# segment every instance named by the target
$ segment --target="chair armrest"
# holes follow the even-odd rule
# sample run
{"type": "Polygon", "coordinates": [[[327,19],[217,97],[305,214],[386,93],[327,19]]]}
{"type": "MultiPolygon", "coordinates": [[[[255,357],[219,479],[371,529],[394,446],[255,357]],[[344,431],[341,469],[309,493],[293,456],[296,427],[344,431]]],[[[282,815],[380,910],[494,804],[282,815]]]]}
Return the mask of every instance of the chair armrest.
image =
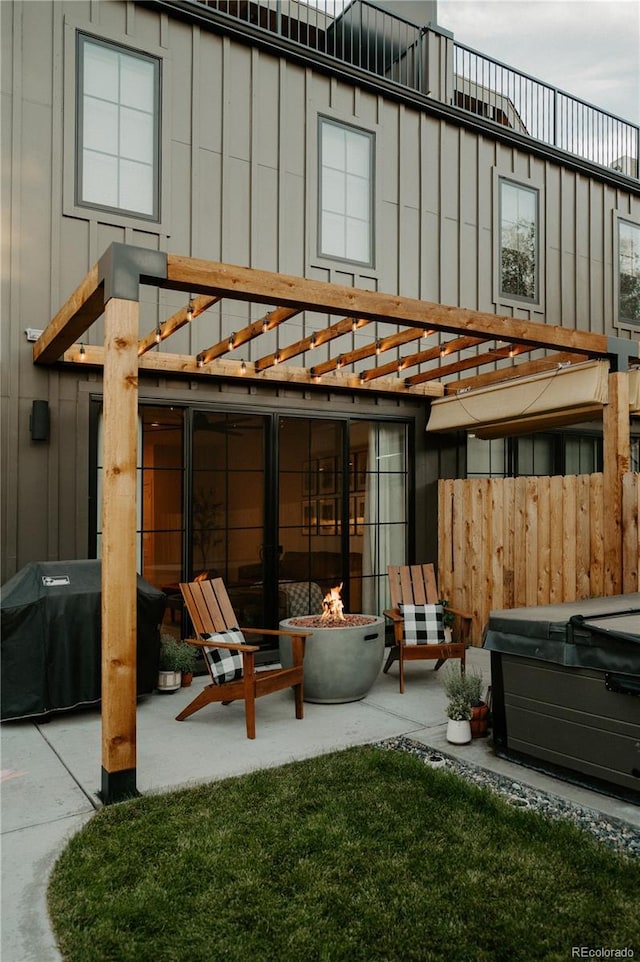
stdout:
{"type": "Polygon", "coordinates": [[[474,619],[471,613],[462,611],[452,606],[448,605],[446,610],[457,616],[470,621],[474,619]]]}
{"type": "Polygon", "coordinates": [[[404,620],[403,616],[397,608],[392,609],[388,609],[383,611],[383,615],[391,620],[395,622],[403,622],[404,620]]]}
{"type": "Polygon", "coordinates": [[[216,641],[215,643],[209,640],[199,639],[184,639],[187,644],[197,647],[203,648],[205,647],[210,648],[214,647],[250,653],[254,653],[260,650],[260,646],[222,642],[216,641]]]}
{"type": "Polygon", "coordinates": [[[311,631],[285,630],[273,629],[251,628],[241,628],[240,630],[245,634],[271,635],[291,637],[298,637],[305,638],[310,636],[314,633],[311,631]]]}

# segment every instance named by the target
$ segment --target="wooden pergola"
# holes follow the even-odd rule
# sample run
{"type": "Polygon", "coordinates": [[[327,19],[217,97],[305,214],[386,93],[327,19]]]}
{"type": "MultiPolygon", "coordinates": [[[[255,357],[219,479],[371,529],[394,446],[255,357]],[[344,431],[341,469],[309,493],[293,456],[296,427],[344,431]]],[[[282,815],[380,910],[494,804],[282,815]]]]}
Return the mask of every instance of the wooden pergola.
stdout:
{"type": "Polygon", "coordinates": [[[306,279],[112,243],[47,326],[34,347],[35,364],[93,365],[103,369],[102,666],[102,797],[106,804],[136,794],[136,490],[138,383],[140,375],[203,378],[365,394],[421,399],[434,398],[593,359],[610,361],[608,402],[604,407],[604,468],[610,536],[609,555],[614,567],[622,549],[620,479],[629,466],[629,411],[628,364],[638,360],[638,344],[629,340],[306,279]],[[206,323],[206,310],[229,299],[259,306],[258,316],[239,331],[231,331],[195,356],[167,353],[163,343],[188,324],[206,323]],[[186,293],[184,306],[143,334],[139,329],[141,284],[186,293]],[[299,338],[281,337],[282,347],[260,354],[260,338],[277,330],[285,335],[287,322],[306,313],[328,316],[330,323],[299,338]],[[355,349],[344,350],[344,336],[377,323],[396,326],[395,334],[372,338],[355,349]],[[83,343],[87,330],[104,315],[104,345],[94,346],[83,343]],[[230,359],[228,355],[251,342],[254,361],[230,359]],[[314,362],[314,352],[323,345],[325,359],[314,362]],[[546,356],[532,360],[527,355],[544,350],[546,356]]]}

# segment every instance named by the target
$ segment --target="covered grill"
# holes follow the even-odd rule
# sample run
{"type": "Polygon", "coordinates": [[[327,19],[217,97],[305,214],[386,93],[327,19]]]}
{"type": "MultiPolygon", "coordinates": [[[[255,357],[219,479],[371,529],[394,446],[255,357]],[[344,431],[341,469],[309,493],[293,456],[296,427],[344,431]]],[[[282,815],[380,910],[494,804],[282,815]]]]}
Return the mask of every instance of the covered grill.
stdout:
{"type": "Polygon", "coordinates": [[[491,651],[494,745],[498,754],[623,798],[640,803],[640,593],[604,598],[595,598],[576,602],[492,612],[485,630],[484,647],[491,651]]]}
{"type": "MultiPolygon", "coordinates": [[[[22,569],[2,588],[1,607],[1,651],[2,657],[1,720],[45,715],[51,712],[97,703],[101,696],[101,562],[94,560],[31,563],[22,569]]],[[[138,576],[137,597],[137,694],[150,693],[156,685],[159,653],[159,627],[167,601],[163,593],[138,576]]]]}

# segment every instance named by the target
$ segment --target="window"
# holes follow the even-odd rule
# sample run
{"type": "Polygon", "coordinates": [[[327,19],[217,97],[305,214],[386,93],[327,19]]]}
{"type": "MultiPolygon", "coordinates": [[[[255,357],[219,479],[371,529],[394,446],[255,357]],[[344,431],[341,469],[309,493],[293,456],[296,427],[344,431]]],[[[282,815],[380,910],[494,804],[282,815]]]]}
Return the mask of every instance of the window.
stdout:
{"type": "Polygon", "coordinates": [[[319,130],[319,254],[373,266],[373,163],[374,135],[321,118],[319,130]]]}
{"type": "Polygon", "coordinates": [[[157,59],[78,33],[77,138],[76,204],[128,212],[155,221],[159,220],[159,89],[160,67],[157,59]]]}
{"type": "Polygon", "coordinates": [[[618,224],[618,258],[619,280],[619,307],[618,311],[620,320],[640,323],[640,226],[620,220],[618,224]]]}
{"type": "Polygon", "coordinates": [[[538,226],[538,191],[501,179],[499,196],[500,264],[500,294],[513,298],[535,302],[539,301],[538,226]]]}

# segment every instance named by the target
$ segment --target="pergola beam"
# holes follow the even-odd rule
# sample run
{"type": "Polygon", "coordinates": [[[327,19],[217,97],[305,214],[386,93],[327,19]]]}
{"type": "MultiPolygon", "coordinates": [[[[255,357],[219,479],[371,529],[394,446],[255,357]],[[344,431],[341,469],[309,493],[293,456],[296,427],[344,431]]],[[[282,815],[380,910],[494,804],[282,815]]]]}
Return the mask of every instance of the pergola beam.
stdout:
{"type": "Polygon", "coordinates": [[[539,348],[562,348],[579,353],[607,355],[608,338],[604,335],[576,330],[409,298],[337,285],[304,278],[169,254],[167,258],[167,278],[162,285],[174,289],[216,293],[225,297],[328,313],[345,313],[374,320],[448,332],[534,345],[539,348]]]}
{"type": "Polygon", "coordinates": [[[83,280],[49,323],[35,344],[33,350],[33,362],[43,364],[55,362],[62,354],[84,335],[91,326],[103,313],[105,308],[104,295],[104,286],[99,277],[99,267],[97,263],[92,267],[83,280]]]}
{"type": "MultiPolygon", "coordinates": [[[[282,369],[278,366],[264,370],[258,371],[254,363],[227,359],[219,359],[204,365],[194,356],[151,352],[137,359],[140,373],[187,376],[194,378],[219,378],[227,380],[235,379],[247,383],[294,384],[310,388],[362,391],[376,394],[403,395],[415,398],[442,397],[445,389],[439,384],[420,386],[408,390],[399,378],[383,379],[375,385],[361,384],[360,375],[339,371],[320,376],[313,375],[309,369],[290,366],[282,369]]],[[[98,346],[86,346],[80,347],[76,345],[63,355],[62,362],[76,365],[81,363],[89,367],[103,367],[105,358],[104,349],[98,346]]]]}

